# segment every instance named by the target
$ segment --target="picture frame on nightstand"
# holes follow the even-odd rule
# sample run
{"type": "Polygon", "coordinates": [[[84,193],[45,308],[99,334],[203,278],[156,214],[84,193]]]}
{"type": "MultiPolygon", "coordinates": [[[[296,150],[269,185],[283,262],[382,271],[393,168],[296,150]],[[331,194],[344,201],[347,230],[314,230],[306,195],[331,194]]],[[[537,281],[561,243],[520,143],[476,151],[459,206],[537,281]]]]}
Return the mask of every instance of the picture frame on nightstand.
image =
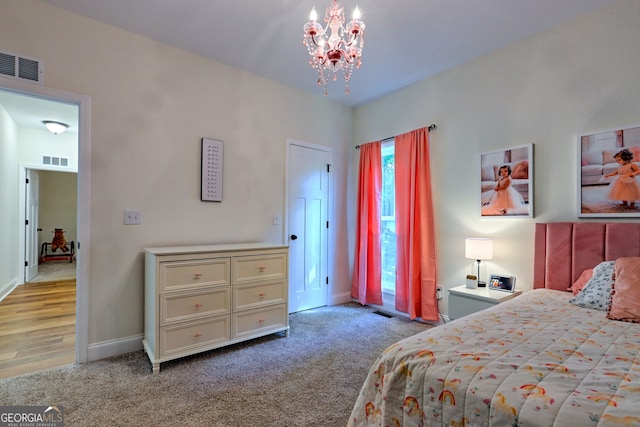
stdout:
{"type": "Polygon", "coordinates": [[[513,293],[515,290],[516,280],[516,276],[507,276],[503,275],[491,274],[490,279],[487,285],[488,289],[494,290],[513,293]]]}

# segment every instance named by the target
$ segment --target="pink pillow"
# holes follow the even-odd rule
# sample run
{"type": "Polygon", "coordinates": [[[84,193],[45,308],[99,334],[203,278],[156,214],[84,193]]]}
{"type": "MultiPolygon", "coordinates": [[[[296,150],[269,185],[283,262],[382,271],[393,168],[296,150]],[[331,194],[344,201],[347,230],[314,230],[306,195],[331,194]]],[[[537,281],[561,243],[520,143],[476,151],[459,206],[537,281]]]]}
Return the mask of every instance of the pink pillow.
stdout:
{"type": "Polygon", "coordinates": [[[528,179],[528,162],[527,160],[523,160],[518,163],[517,163],[513,169],[512,174],[512,178],[515,179],[528,179]]]}
{"type": "Polygon", "coordinates": [[[615,281],[612,292],[611,304],[607,316],[609,319],[640,323],[640,257],[627,257],[623,258],[618,258],[615,263],[615,281]]]}
{"type": "Polygon", "coordinates": [[[575,281],[570,289],[573,293],[574,296],[578,294],[584,287],[593,276],[593,269],[585,269],[581,274],[577,280],[575,281]]]}

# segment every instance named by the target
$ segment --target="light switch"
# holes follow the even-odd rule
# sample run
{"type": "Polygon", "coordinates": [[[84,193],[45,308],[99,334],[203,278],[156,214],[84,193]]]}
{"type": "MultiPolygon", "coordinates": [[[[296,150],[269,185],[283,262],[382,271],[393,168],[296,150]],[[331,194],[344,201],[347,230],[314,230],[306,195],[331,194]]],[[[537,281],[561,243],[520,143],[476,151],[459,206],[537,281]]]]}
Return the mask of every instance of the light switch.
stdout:
{"type": "Polygon", "coordinates": [[[139,225],[142,223],[141,220],[141,211],[125,210],[124,213],[124,224],[127,225],[139,225]]]}

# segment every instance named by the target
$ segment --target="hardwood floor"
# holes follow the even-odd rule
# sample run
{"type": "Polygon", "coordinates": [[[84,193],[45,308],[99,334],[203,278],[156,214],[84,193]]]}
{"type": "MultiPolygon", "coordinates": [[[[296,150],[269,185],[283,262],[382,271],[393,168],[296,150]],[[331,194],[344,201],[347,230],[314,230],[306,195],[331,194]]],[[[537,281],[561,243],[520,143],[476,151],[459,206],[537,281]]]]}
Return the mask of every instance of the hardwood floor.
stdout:
{"type": "Polygon", "coordinates": [[[29,283],[19,286],[0,303],[0,378],[5,378],[52,367],[75,363],[76,280],[52,281],[51,282],[29,283]]]}

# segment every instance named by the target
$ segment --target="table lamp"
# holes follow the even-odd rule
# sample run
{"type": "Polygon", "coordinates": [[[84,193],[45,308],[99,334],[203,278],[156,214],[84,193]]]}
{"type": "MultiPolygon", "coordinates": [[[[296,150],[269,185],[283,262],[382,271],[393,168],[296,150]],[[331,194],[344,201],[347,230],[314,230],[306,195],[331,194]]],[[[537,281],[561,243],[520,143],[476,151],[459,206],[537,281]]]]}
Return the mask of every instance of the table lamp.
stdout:
{"type": "Polygon", "coordinates": [[[493,258],[493,240],[490,238],[465,238],[465,258],[476,260],[478,267],[477,266],[478,274],[478,287],[486,287],[486,282],[480,280],[480,266],[481,260],[489,260],[493,258]]]}

